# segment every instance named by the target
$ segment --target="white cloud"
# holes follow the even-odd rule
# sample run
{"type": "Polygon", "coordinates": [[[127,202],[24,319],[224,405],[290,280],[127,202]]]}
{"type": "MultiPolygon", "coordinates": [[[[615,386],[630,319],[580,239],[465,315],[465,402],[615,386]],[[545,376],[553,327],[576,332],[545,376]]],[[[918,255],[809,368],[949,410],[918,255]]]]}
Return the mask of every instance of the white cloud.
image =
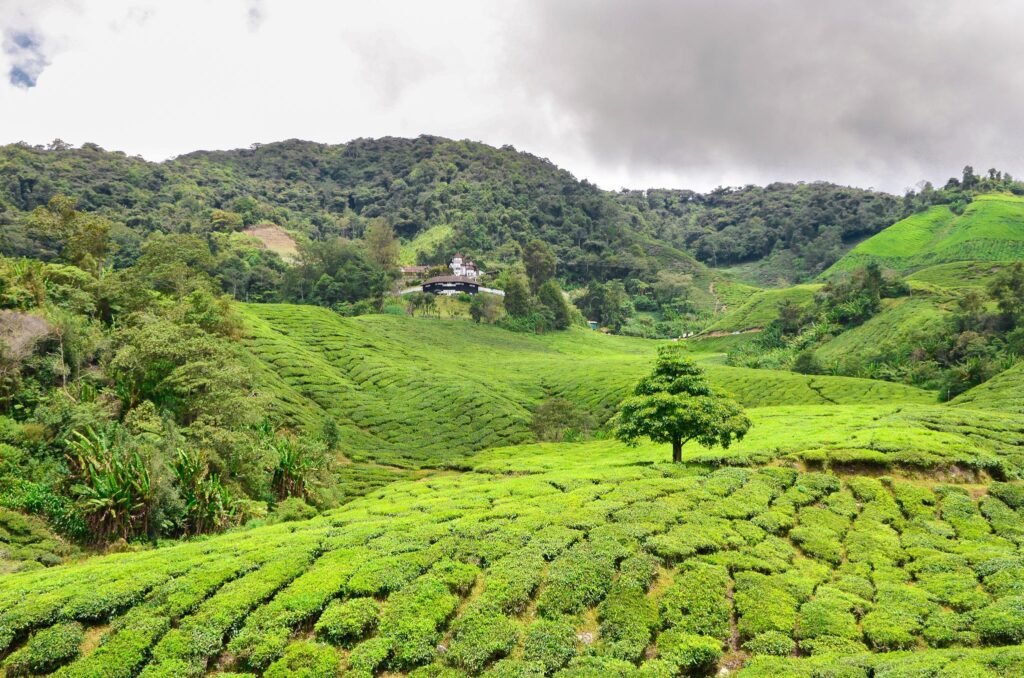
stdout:
{"type": "Polygon", "coordinates": [[[0,142],[89,142],[156,160],[198,149],[226,149],[290,138],[336,143],[364,136],[433,134],[515,146],[542,156],[607,188],[657,185],[696,188],[778,179],[832,179],[898,190],[923,178],[942,180],[965,162],[987,167],[989,160],[1018,175],[1024,158],[1007,123],[1021,117],[1014,57],[1020,53],[1012,21],[999,23],[991,14],[1017,15],[1006,3],[967,10],[969,0],[943,0],[943,7],[959,6],[961,21],[902,2],[903,17],[887,14],[882,0],[871,11],[813,3],[766,3],[737,0],[550,2],[546,0],[383,0],[367,3],[302,0],[0,0],[0,29],[13,47],[0,51],[0,142]],[[975,43],[983,25],[990,43],[975,43]],[[800,7],[816,7],[813,20],[800,7]],[[927,42],[928,30],[942,40],[927,42]]]}

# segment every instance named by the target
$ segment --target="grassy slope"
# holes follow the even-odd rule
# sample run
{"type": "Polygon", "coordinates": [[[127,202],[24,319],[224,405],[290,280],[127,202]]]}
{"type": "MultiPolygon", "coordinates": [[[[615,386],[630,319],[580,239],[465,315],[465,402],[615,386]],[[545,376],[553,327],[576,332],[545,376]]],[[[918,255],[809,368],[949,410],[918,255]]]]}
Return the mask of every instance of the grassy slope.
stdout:
{"type": "Polygon", "coordinates": [[[402,264],[412,265],[416,263],[416,257],[419,252],[425,252],[432,253],[437,245],[448,239],[455,232],[450,224],[440,224],[429,228],[419,233],[413,239],[401,244],[400,259],[402,264]]]}
{"type": "Polygon", "coordinates": [[[989,261],[966,261],[941,264],[917,270],[906,278],[913,285],[922,285],[937,288],[954,290],[969,288],[984,288],[1011,262],[989,261]]]}
{"type": "Polygon", "coordinates": [[[901,271],[908,271],[942,263],[961,261],[998,261],[1024,258],[1024,198],[1006,194],[977,195],[961,216],[956,215],[945,206],[935,206],[924,212],[908,217],[861,243],[821,275],[826,278],[836,273],[853,270],[870,260],[877,261],[886,267],[901,271]]]}
{"type": "Polygon", "coordinates": [[[761,290],[744,295],[737,305],[730,308],[726,314],[707,328],[705,332],[723,332],[740,331],[755,328],[762,328],[778,317],[778,308],[788,300],[802,306],[809,305],[813,300],[814,295],[821,285],[799,285],[790,288],[761,290]]]}
{"type": "Polygon", "coordinates": [[[954,405],[975,409],[981,409],[1020,413],[1024,415],[1024,362],[1017,365],[997,375],[988,381],[960,395],[953,401],[954,405]]]}
{"type": "MultiPolygon", "coordinates": [[[[451,677],[479,675],[504,656],[506,675],[544,675],[533,657],[547,660],[548,675],[572,660],[562,677],[618,675],[639,678],[673,671],[678,632],[698,632],[726,650],[731,663],[751,661],[744,676],[813,675],[822,649],[842,644],[843,662],[874,669],[876,678],[918,661],[944,666],[962,655],[1006,678],[1024,669],[1024,650],[970,648],[980,643],[1004,645],[1023,571],[1024,513],[973,486],[973,491],[924,483],[802,472],[784,467],[905,472],[985,483],[988,476],[1019,477],[1024,469],[1024,416],[932,404],[930,394],[869,380],[817,377],[715,366],[713,354],[697,355],[717,383],[737,391],[751,407],[752,433],[726,451],[687,447],[687,465],[666,464],[667,447],[645,443],[632,449],[614,441],[496,447],[468,455],[473,446],[527,434],[511,426],[490,442],[480,440],[499,422],[527,417],[530,400],[560,392],[599,412],[648,367],[656,343],[579,331],[535,337],[460,322],[380,316],[345,319],[320,308],[246,305],[249,349],[282,410],[313,426],[328,414],[340,419],[355,456],[388,456],[411,465],[458,459],[463,472],[441,471],[384,485],[313,521],[252,528],[155,550],[120,554],[0,578],[0,652],[28,652],[31,632],[63,633],[69,620],[86,625],[85,654],[66,658],[60,676],[200,676],[213,667],[286,675],[280,659],[316,651],[326,664],[358,668],[352,676],[405,675],[417,665],[448,666],[451,677]],[[796,640],[805,659],[774,659],[742,646],[769,629],[796,640]],[[351,637],[330,634],[358,607],[369,610],[368,624],[351,637]],[[881,651],[909,646],[919,650],[910,656],[881,651]]],[[[1005,485],[990,485],[997,496],[1008,496],[1005,485]]]]}
{"type": "Polygon", "coordinates": [[[864,365],[871,361],[873,356],[888,354],[919,341],[934,332],[940,331],[945,327],[949,314],[943,307],[941,300],[933,296],[920,296],[916,297],[885,300],[883,310],[863,324],[847,330],[824,344],[815,351],[824,366],[848,361],[853,364],[864,365]]]}
{"type": "MultiPolygon", "coordinates": [[[[332,663],[403,673],[420,664],[450,665],[454,676],[473,675],[505,655],[518,673],[494,675],[540,675],[527,660],[541,653],[554,671],[576,653],[576,667],[561,676],[644,676],[618,657],[663,670],[678,631],[699,632],[744,661],[743,642],[769,630],[797,639],[804,656],[837,644],[856,659],[829,658],[828,664],[892,665],[873,676],[895,676],[899,666],[925,661],[944,666],[950,658],[934,646],[1004,645],[1023,569],[1024,515],[994,497],[898,481],[799,473],[784,469],[723,469],[712,473],[663,463],[668,450],[597,442],[503,448],[481,453],[468,473],[450,473],[391,485],[312,521],[258,528],[153,551],[115,555],[0,579],[0,647],[20,646],[30,629],[45,628],[59,620],[79,620],[104,637],[101,645],[63,670],[59,676],[131,675],[145,664],[144,677],[201,675],[210,667],[263,670],[283,654],[309,649],[310,628],[328,637],[326,617],[337,616],[339,602],[372,596],[385,603],[364,632],[316,648],[332,663]],[[868,648],[917,648],[910,657],[866,653],[868,648]],[[593,634],[589,646],[579,641],[576,632],[593,634]]],[[[1003,676],[1020,675],[1024,650],[956,650],[1003,676]]],[[[798,668],[824,659],[778,660],[761,656],[744,676],[813,675],[798,668]]],[[[799,410],[766,434],[786,439],[799,410]]]]}
{"type": "MultiPolygon", "coordinates": [[[[538,336],[512,333],[498,328],[459,321],[400,317],[385,315],[343,318],[325,309],[288,305],[251,305],[241,307],[249,328],[246,343],[269,391],[275,396],[273,406],[298,424],[314,429],[330,416],[342,423],[343,445],[353,459],[411,467],[451,465],[478,449],[530,441],[531,409],[548,395],[565,396],[603,423],[635,382],[648,369],[658,342],[606,335],[584,330],[538,336]]],[[[928,392],[884,382],[706,365],[713,380],[749,406],[886,402],[890,401],[929,402],[935,398],[928,392]]]]}

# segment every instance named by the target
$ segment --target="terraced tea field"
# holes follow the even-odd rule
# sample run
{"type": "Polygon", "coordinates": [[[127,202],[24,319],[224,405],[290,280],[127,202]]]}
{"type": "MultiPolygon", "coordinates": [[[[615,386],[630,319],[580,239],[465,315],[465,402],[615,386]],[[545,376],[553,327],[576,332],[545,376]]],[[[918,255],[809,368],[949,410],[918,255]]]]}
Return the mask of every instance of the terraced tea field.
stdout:
{"type": "Polygon", "coordinates": [[[945,330],[951,313],[946,310],[942,300],[931,295],[920,295],[916,297],[883,300],[883,308],[879,313],[862,324],[846,330],[816,349],[816,354],[823,365],[842,364],[861,366],[870,365],[876,357],[902,353],[910,346],[920,345],[923,340],[945,330]]]}
{"type": "Polygon", "coordinates": [[[929,392],[872,380],[812,376],[720,366],[718,353],[694,353],[715,383],[738,394],[754,424],[746,438],[727,449],[684,446],[684,464],[670,464],[668,446],[601,441],[529,445],[531,407],[549,395],[563,395],[603,421],[651,362],[657,343],[580,330],[534,337],[464,322],[380,316],[347,318],[313,307],[261,305],[241,308],[247,325],[246,350],[280,413],[312,431],[330,416],[340,422],[347,463],[341,473],[349,504],[307,521],[241,528],[227,534],[0,577],[0,666],[7,676],[39,674],[73,678],[148,678],[190,676],[489,678],[654,678],[727,672],[743,678],[1018,676],[1024,674],[1024,415],[1018,368],[944,406],[929,392]]]}
{"type": "Polygon", "coordinates": [[[851,271],[862,266],[869,261],[876,261],[885,267],[906,272],[942,263],[970,261],[1004,261],[1024,259],[1024,198],[1009,194],[984,194],[975,196],[962,215],[956,215],[945,205],[933,206],[924,212],[913,215],[893,225],[859,244],[822,274],[823,279],[841,271],[851,271]]]}
{"type": "Polygon", "coordinates": [[[798,285],[790,288],[759,290],[748,296],[743,303],[729,309],[725,315],[707,328],[704,332],[724,332],[741,331],[757,328],[762,328],[778,318],[778,310],[784,303],[789,302],[808,307],[813,301],[815,293],[820,289],[821,285],[798,285]]]}
{"type": "Polygon", "coordinates": [[[1024,362],[1017,365],[997,375],[990,380],[968,391],[955,399],[952,404],[959,406],[976,409],[983,409],[1024,414],[1024,362]]]}
{"type": "Polygon", "coordinates": [[[201,676],[214,669],[252,672],[268,676],[398,675],[427,676],[667,676],[741,666],[738,676],[938,676],[951,665],[983,675],[1015,676],[1024,671],[1024,553],[1024,495],[1020,486],[1004,483],[965,487],[800,471],[786,467],[706,469],[662,463],[666,449],[597,443],[511,447],[482,453],[469,462],[472,470],[392,484],[311,521],[254,529],[157,550],[96,558],[74,565],[9,576],[0,581],[0,642],[9,671],[39,665],[59,676],[201,676]]]}
{"type": "MultiPolygon", "coordinates": [[[[459,465],[462,459],[480,449],[534,441],[529,428],[533,407],[547,396],[565,396],[599,423],[605,422],[637,379],[648,369],[658,343],[582,330],[538,336],[516,334],[494,327],[463,322],[382,315],[344,318],[322,308],[284,305],[250,305],[242,308],[249,329],[246,345],[278,412],[313,431],[329,416],[342,424],[342,446],[352,459],[410,467],[459,465]]],[[[713,381],[736,395],[747,406],[903,402],[934,402],[934,394],[909,387],[870,380],[814,376],[706,364],[713,381]]]]}

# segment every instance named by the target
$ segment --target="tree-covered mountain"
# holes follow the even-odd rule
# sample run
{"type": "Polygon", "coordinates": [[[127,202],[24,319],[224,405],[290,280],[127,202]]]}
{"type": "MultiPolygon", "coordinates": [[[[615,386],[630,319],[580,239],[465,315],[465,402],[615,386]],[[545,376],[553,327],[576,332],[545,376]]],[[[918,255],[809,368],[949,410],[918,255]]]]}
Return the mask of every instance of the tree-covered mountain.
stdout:
{"type": "Polygon", "coordinates": [[[666,247],[648,247],[653,232],[643,220],[633,219],[611,195],[540,158],[505,147],[498,149],[477,143],[423,136],[415,139],[363,139],[335,146],[293,140],[227,152],[197,152],[157,164],[87,145],[77,150],[56,143],[47,149],[17,145],[0,149],[0,211],[10,225],[18,214],[44,204],[58,193],[76,197],[81,211],[99,211],[143,236],[151,232],[231,230],[269,221],[313,240],[361,236],[369,220],[383,216],[405,242],[436,226],[451,226],[451,236],[419,257],[426,263],[441,263],[459,247],[486,262],[519,258],[519,247],[536,237],[555,247],[562,277],[577,280],[648,277],[671,260],[686,262],[687,257],[666,247]]]}
{"type": "Polygon", "coordinates": [[[820,182],[791,184],[777,182],[764,187],[750,185],[738,188],[719,188],[705,194],[682,190],[621,191],[616,197],[619,203],[638,213],[658,238],[689,252],[708,266],[742,266],[743,276],[770,285],[799,282],[820,273],[843,254],[851,245],[884,229],[905,215],[906,206],[901,200],[889,194],[820,182]]]}
{"type": "Polygon", "coordinates": [[[524,243],[537,237],[552,246],[559,261],[559,276],[572,283],[635,278],[652,282],[658,269],[673,268],[695,272],[686,251],[712,267],[763,260],[792,279],[807,277],[824,269],[843,254],[844,245],[874,234],[904,216],[901,201],[887,194],[821,183],[718,189],[707,194],[670,190],[606,192],[545,160],[513,148],[424,136],[416,138],[359,139],[339,146],[292,140],[233,151],[195,152],[157,164],[89,144],[75,149],[56,141],[47,148],[13,145],[0,148],[0,224],[16,225],[18,214],[47,203],[56,193],[75,197],[80,210],[100,212],[131,229],[123,241],[154,232],[233,230],[268,221],[317,241],[337,236],[359,237],[371,219],[385,218],[406,244],[432,229],[446,237],[427,239],[429,246],[417,255],[423,263],[439,263],[459,248],[491,265],[516,260],[524,243]]]}

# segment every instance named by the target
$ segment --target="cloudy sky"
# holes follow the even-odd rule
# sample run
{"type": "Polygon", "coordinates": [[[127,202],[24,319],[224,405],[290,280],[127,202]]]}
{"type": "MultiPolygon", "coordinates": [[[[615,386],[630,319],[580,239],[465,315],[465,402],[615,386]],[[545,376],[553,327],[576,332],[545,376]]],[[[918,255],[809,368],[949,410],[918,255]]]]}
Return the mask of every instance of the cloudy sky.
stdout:
{"type": "Polygon", "coordinates": [[[434,134],[516,146],[547,158],[605,188],[665,186],[707,189],[718,185],[823,179],[899,192],[925,178],[940,183],[970,162],[979,172],[994,166],[1024,177],[1024,39],[1024,3],[1007,0],[619,0],[372,0],[0,0],[0,142],[88,142],[157,160],[196,149],[224,149],[295,137],[333,143],[366,136],[434,134]]]}

